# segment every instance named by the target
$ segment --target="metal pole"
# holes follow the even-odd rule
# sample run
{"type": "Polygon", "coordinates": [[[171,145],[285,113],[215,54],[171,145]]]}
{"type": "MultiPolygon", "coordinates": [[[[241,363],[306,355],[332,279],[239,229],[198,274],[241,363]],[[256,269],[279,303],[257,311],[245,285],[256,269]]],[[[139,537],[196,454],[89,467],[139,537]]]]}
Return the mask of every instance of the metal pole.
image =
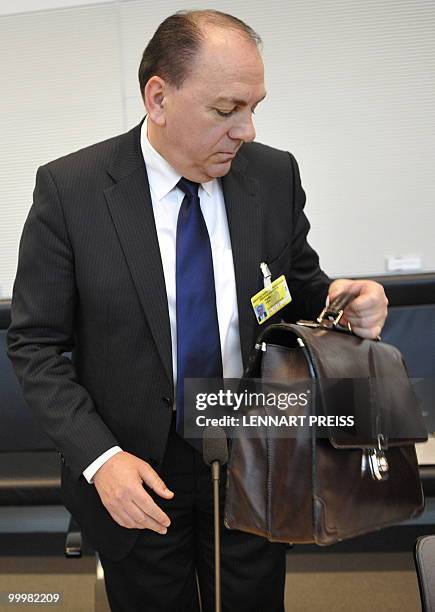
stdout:
{"type": "Polygon", "coordinates": [[[220,563],[220,532],[219,509],[219,492],[220,470],[220,465],[218,461],[213,461],[212,466],[213,492],[214,502],[214,537],[215,559],[215,612],[221,612],[221,586],[220,563]]]}

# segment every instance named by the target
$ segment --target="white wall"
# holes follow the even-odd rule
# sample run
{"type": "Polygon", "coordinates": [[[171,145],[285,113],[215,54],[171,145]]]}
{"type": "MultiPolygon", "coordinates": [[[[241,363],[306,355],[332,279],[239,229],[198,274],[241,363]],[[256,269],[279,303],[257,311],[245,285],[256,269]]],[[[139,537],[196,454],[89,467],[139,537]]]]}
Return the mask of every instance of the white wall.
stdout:
{"type": "Polygon", "coordinates": [[[107,0],[37,0],[1,0],[0,5],[0,15],[8,15],[22,13],[34,12],[53,9],[99,4],[107,3],[107,0]]]}
{"type": "MultiPolygon", "coordinates": [[[[428,0],[273,0],[264,4],[243,0],[221,1],[211,6],[238,15],[259,31],[263,39],[268,97],[256,112],[257,140],[294,152],[298,160],[308,198],[307,211],[312,224],[311,241],[321,255],[322,265],[329,274],[360,276],[385,272],[385,257],[396,255],[422,255],[423,271],[435,270],[435,145],[435,2],[428,0]]],[[[160,21],[176,9],[210,7],[202,2],[127,0],[43,10],[48,6],[84,4],[78,0],[36,0],[30,5],[39,12],[24,12],[27,3],[14,1],[17,14],[0,16],[0,131],[4,145],[0,154],[0,297],[10,296],[16,265],[18,243],[23,223],[30,205],[36,166],[53,158],[123,131],[138,122],[143,113],[136,74],[142,50],[160,21]]]]}

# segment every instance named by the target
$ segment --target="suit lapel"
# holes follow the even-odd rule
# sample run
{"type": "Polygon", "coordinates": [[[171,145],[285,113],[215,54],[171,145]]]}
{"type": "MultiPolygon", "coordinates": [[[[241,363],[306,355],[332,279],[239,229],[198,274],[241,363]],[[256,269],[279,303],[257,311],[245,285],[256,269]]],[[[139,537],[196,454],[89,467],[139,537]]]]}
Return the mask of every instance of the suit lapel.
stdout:
{"type": "Polygon", "coordinates": [[[261,288],[261,275],[260,266],[262,251],[262,209],[258,181],[245,174],[246,161],[240,153],[234,161],[230,172],[222,179],[222,183],[229,228],[235,272],[239,321],[239,329],[243,363],[246,367],[257,330],[257,323],[250,300],[253,295],[261,288]]]}
{"type": "Polygon", "coordinates": [[[109,172],[116,183],[105,190],[106,201],[134,283],[156,345],[169,380],[173,381],[172,368],[172,355],[170,325],[165,282],[147,175],[140,147],[140,125],[121,137],[119,151],[109,172]]]}

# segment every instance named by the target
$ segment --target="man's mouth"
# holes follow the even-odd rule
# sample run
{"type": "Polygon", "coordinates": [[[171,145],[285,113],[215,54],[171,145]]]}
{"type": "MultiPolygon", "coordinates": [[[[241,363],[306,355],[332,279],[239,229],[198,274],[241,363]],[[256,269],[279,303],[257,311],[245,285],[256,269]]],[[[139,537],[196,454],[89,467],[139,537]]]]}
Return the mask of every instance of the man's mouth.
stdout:
{"type": "Polygon", "coordinates": [[[230,159],[234,158],[237,152],[238,151],[234,152],[221,152],[217,154],[220,155],[227,159],[230,159]]]}

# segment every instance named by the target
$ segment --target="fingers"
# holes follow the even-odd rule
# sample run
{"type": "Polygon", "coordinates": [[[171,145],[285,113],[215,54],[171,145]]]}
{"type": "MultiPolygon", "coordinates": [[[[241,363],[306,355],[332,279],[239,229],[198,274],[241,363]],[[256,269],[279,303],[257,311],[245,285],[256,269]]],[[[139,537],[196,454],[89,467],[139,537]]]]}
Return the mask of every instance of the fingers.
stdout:
{"type": "Polygon", "coordinates": [[[134,486],[118,487],[109,498],[101,496],[102,501],[108,511],[111,515],[121,526],[129,528],[146,529],[150,529],[162,534],[166,532],[171,522],[169,516],[157,505],[149,494],[144,489],[142,483],[138,483],[134,486]]]}
{"type": "Polygon", "coordinates": [[[350,321],[354,333],[364,338],[377,338],[380,334],[387,315],[387,310],[388,302],[382,285],[374,281],[362,279],[362,280],[340,279],[331,283],[329,290],[329,297],[331,302],[340,293],[344,291],[354,294],[356,296],[349,305],[345,308],[341,323],[346,324],[350,321]]]}
{"type": "Polygon", "coordinates": [[[173,497],[174,493],[167,488],[166,485],[154,469],[150,465],[143,461],[143,466],[140,472],[141,477],[145,483],[155,492],[162,497],[169,498],[173,497]]]}
{"type": "Polygon", "coordinates": [[[139,528],[145,528],[150,529],[162,534],[165,534],[172,521],[168,517],[151,499],[152,503],[161,515],[157,520],[153,518],[152,512],[145,512],[133,502],[129,509],[129,513],[134,519],[139,528]]]}
{"type": "Polygon", "coordinates": [[[361,337],[364,338],[375,340],[376,339],[380,339],[381,332],[382,330],[382,325],[381,327],[380,325],[372,328],[356,328],[356,334],[361,337]]]}
{"type": "Polygon", "coordinates": [[[110,513],[113,519],[121,526],[128,529],[148,529],[160,534],[163,535],[167,533],[167,528],[154,521],[143,514],[136,515],[132,507],[128,510],[124,509],[117,511],[111,511],[110,513]]]}
{"type": "Polygon", "coordinates": [[[331,283],[330,287],[328,292],[329,302],[330,303],[340,294],[344,292],[348,292],[350,287],[354,281],[350,279],[337,279],[331,283]]]}
{"type": "Polygon", "coordinates": [[[120,452],[115,455],[99,468],[94,477],[94,484],[104,506],[115,521],[123,527],[152,530],[162,534],[166,533],[170,523],[170,518],[156,503],[149,493],[144,489],[144,483],[149,485],[156,493],[168,499],[172,498],[174,493],[168,489],[157,473],[149,464],[137,457],[126,452],[120,452]]]}
{"type": "Polygon", "coordinates": [[[112,517],[123,527],[131,529],[149,529],[163,535],[167,533],[167,530],[170,524],[169,518],[165,521],[165,525],[155,520],[144,512],[133,501],[118,508],[112,512],[112,517]]]}
{"type": "Polygon", "coordinates": [[[352,290],[352,284],[351,287],[351,292],[357,295],[351,303],[350,306],[356,314],[368,314],[366,313],[372,311],[386,312],[388,301],[383,288],[380,284],[370,281],[366,281],[363,285],[357,286],[352,290]]]}
{"type": "Polygon", "coordinates": [[[376,325],[371,327],[361,326],[356,325],[351,322],[352,332],[358,336],[362,338],[373,339],[377,339],[381,335],[382,327],[381,325],[376,325]]]}
{"type": "Polygon", "coordinates": [[[356,297],[351,304],[357,303],[359,308],[363,309],[367,307],[387,306],[388,302],[382,285],[374,281],[366,279],[357,280],[347,279],[337,279],[331,283],[328,293],[330,301],[336,298],[341,292],[348,292],[355,295],[356,297]]]}
{"type": "Polygon", "coordinates": [[[352,327],[352,328],[361,327],[366,327],[371,328],[380,325],[380,318],[377,313],[373,314],[370,312],[367,314],[354,314],[352,310],[349,309],[349,311],[346,310],[339,324],[346,325],[349,321],[352,327]]]}
{"type": "Polygon", "coordinates": [[[377,289],[360,295],[352,301],[350,305],[345,310],[346,317],[353,327],[356,333],[360,335],[357,330],[365,329],[369,334],[364,333],[362,337],[374,337],[379,336],[387,316],[387,309],[388,301],[383,291],[378,293],[377,289]]]}
{"type": "Polygon", "coordinates": [[[135,490],[131,499],[140,511],[154,521],[164,527],[168,527],[170,524],[170,520],[167,514],[157,505],[153,499],[145,490],[142,485],[139,490],[135,490]]]}

